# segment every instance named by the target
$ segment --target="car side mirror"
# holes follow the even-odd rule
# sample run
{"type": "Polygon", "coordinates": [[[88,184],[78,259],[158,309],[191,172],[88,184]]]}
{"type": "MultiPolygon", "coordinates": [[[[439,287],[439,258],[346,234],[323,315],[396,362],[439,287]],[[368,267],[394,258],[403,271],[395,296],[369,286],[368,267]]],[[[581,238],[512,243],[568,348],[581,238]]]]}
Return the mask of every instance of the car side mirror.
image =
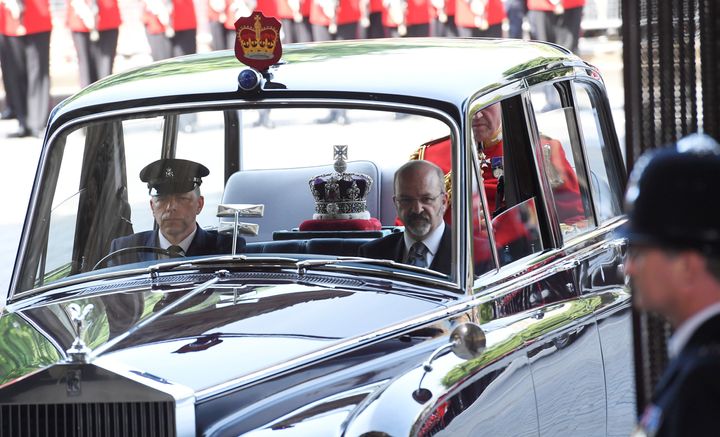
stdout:
{"type": "Polygon", "coordinates": [[[486,337],[484,332],[480,326],[474,323],[466,322],[454,328],[450,335],[449,343],[439,347],[434,351],[423,365],[424,372],[417,390],[412,393],[413,398],[420,403],[425,403],[433,396],[429,389],[422,388],[422,381],[427,373],[433,371],[432,362],[440,356],[450,351],[460,358],[467,360],[475,358],[481,355],[486,350],[486,337]]]}

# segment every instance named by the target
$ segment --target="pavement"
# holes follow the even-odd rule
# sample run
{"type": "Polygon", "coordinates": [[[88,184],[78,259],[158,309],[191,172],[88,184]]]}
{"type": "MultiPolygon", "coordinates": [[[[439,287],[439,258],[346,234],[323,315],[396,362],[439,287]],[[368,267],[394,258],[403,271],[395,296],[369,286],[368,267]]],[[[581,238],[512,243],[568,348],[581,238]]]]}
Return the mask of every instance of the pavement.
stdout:
{"type": "MultiPolygon", "coordinates": [[[[16,120],[0,120],[0,173],[5,181],[11,181],[9,188],[5,190],[5,209],[0,217],[0,290],[0,309],[8,286],[18,246],[41,149],[42,139],[34,138],[7,139],[6,135],[18,129],[16,120]]],[[[602,36],[581,39],[578,53],[580,57],[599,68],[605,82],[619,138],[624,145],[624,93],[622,71],[622,45],[619,40],[602,36]]],[[[51,85],[51,99],[53,106],[80,89],[75,51],[69,31],[64,25],[64,18],[54,18],[54,27],[51,37],[50,55],[51,85]]],[[[118,50],[114,67],[115,73],[152,62],[144,30],[140,21],[140,10],[127,0],[120,0],[127,4],[123,10],[124,23],[119,32],[118,50]]],[[[198,52],[209,51],[209,36],[200,25],[198,36],[198,52]]],[[[4,108],[4,90],[0,81],[0,108],[4,108]]]]}

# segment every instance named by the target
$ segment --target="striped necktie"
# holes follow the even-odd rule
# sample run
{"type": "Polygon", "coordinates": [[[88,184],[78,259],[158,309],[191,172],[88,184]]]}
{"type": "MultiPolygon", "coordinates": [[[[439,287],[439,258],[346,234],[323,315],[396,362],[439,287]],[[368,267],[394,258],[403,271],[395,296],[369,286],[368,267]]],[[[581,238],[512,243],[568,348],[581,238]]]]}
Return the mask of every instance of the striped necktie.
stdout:
{"type": "Polygon", "coordinates": [[[428,251],[427,247],[421,242],[415,242],[411,247],[408,256],[408,264],[424,268],[428,266],[427,262],[426,255],[428,251]]]}
{"type": "Polygon", "coordinates": [[[172,245],[167,248],[170,257],[172,258],[185,257],[185,253],[181,246],[176,245],[172,245]]]}

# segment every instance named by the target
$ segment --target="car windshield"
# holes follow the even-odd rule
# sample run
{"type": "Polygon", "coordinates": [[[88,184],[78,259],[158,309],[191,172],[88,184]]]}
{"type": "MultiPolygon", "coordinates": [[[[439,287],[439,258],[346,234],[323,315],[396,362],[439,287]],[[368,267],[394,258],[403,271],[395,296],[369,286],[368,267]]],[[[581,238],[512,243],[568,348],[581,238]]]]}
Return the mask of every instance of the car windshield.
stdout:
{"type": "MultiPolygon", "coordinates": [[[[174,256],[200,256],[235,253],[262,257],[269,253],[300,259],[360,256],[406,262],[408,254],[385,250],[372,253],[360,253],[362,244],[396,233],[402,234],[403,227],[393,199],[393,173],[416,154],[423,144],[452,134],[449,125],[435,116],[363,108],[288,107],[280,108],[227,109],[189,113],[130,114],[124,117],[102,118],[64,130],[51,143],[43,162],[44,172],[18,289],[22,291],[79,274],[110,268],[117,270],[152,265],[174,256]],[[180,245],[179,255],[170,252],[180,245]]],[[[429,196],[401,200],[405,203],[415,200],[421,205],[433,201],[429,196]]]]}

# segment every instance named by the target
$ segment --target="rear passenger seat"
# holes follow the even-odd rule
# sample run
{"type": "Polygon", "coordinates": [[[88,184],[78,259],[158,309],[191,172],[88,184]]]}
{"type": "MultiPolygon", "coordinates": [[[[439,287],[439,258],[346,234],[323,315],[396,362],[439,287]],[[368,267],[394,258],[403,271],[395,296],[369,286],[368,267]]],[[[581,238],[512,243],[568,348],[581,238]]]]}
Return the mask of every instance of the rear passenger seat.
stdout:
{"type": "MultiPolygon", "coordinates": [[[[281,230],[290,230],[298,226],[304,220],[311,219],[315,209],[314,200],[309,188],[308,182],[312,176],[334,172],[332,165],[284,169],[271,169],[238,171],[228,179],[221,203],[232,204],[265,204],[265,215],[261,218],[242,218],[243,222],[256,223],[260,225],[259,235],[255,237],[245,237],[248,243],[256,241],[268,241],[273,239],[273,232],[281,230]]],[[[347,172],[363,173],[369,175],[374,181],[367,199],[367,208],[371,215],[380,219],[383,224],[390,225],[394,219],[394,209],[389,216],[383,210],[388,199],[381,199],[381,190],[384,197],[386,190],[382,189],[385,183],[384,176],[372,161],[350,161],[347,172]],[[393,217],[390,222],[385,222],[388,216],[393,217]]],[[[391,193],[389,201],[393,202],[391,193]]],[[[388,182],[392,185],[392,179],[388,182]]]]}

